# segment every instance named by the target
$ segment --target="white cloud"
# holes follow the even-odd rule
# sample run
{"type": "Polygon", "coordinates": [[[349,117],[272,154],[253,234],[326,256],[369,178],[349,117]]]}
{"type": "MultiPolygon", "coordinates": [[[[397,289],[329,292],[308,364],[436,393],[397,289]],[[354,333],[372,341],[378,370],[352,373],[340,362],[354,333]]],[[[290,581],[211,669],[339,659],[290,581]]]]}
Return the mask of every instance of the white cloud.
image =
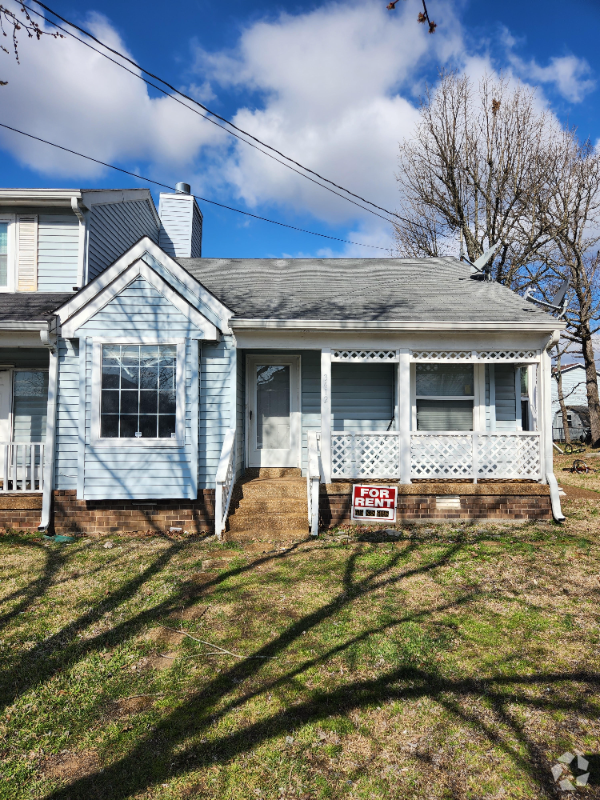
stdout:
{"type": "MultiPolygon", "coordinates": [[[[399,140],[408,135],[418,117],[412,90],[420,79],[424,64],[460,51],[460,31],[448,5],[443,27],[432,37],[416,21],[413,7],[404,6],[392,15],[381,2],[370,1],[362,3],[332,3],[309,13],[295,16],[284,14],[274,21],[257,23],[245,30],[235,51],[211,53],[197,49],[196,72],[213,85],[258,93],[263,100],[259,108],[240,108],[234,119],[236,124],[317,172],[384,207],[393,209],[398,201],[395,177],[399,140]]],[[[237,143],[231,158],[224,165],[224,176],[251,207],[273,200],[297,211],[307,211],[333,224],[363,218],[367,215],[246,146],[237,143]]]]}
{"type": "MultiPolygon", "coordinates": [[[[22,36],[20,43],[20,64],[4,54],[0,62],[1,76],[9,84],[0,89],[3,121],[12,126],[107,162],[150,161],[175,167],[191,162],[203,144],[217,144],[223,137],[220,131],[167,98],[151,98],[144,83],[101,56],[70,38],[58,39],[43,37],[39,42],[22,36]]],[[[89,179],[98,177],[104,170],[98,166],[2,129],[0,139],[1,145],[23,163],[47,176],[66,176],[89,179]]],[[[101,40],[127,54],[127,48],[105,17],[95,14],[87,19],[87,25],[101,40]]]]}
{"type": "MultiPolygon", "coordinates": [[[[442,0],[436,9],[437,31],[432,37],[416,21],[415,5],[406,2],[390,13],[382,0],[335,0],[309,12],[248,24],[231,50],[208,52],[195,46],[193,63],[187,73],[189,94],[210,104],[226,91],[237,103],[234,122],[303,164],[388,209],[396,209],[398,198],[395,177],[399,140],[410,135],[418,116],[418,95],[438,65],[453,65],[475,77],[492,69],[489,55],[467,48],[456,13],[457,3],[442,0]]],[[[385,247],[392,246],[392,232],[386,222],[369,215],[239,142],[166,97],[150,97],[145,84],[72,39],[32,41],[21,39],[21,66],[7,56],[0,58],[0,76],[10,84],[0,90],[4,122],[108,162],[140,166],[152,176],[170,183],[185,178],[196,191],[214,197],[218,189],[226,200],[232,194],[252,207],[277,206],[294,225],[293,213],[350,229],[344,238],[385,247]]],[[[573,102],[578,102],[594,86],[587,63],[573,56],[555,57],[544,67],[516,56],[516,42],[505,32],[505,61],[515,76],[554,87],[573,102]]],[[[102,174],[102,168],[0,129],[0,146],[43,175],[95,180],[102,174]]],[[[101,40],[126,53],[126,46],[107,18],[93,14],[85,22],[101,40]]],[[[378,251],[334,242],[322,252],[350,255],[376,255],[378,251]]]]}
{"type": "Polygon", "coordinates": [[[582,102],[586,95],[593,91],[597,85],[592,75],[591,67],[585,59],[572,55],[568,55],[551,58],[547,66],[542,66],[534,59],[527,60],[516,54],[515,49],[518,43],[517,39],[511,35],[509,31],[504,30],[501,38],[505,46],[507,59],[517,76],[530,83],[551,85],[566,101],[574,104],[582,102]]]}

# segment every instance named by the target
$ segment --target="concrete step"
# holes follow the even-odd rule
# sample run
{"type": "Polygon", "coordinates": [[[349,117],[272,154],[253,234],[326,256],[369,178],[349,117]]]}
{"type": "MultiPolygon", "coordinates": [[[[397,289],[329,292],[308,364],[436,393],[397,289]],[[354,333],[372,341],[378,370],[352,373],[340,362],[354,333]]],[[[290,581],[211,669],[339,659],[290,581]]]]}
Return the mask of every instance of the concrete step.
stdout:
{"type": "Polygon", "coordinates": [[[233,506],[229,515],[242,516],[268,514],[272,514],[307,513],[307,502],[306,497],[298,498],[282,497],[284,498],[245,498],[241,500],[238,506],[233,506]]]}
{"type": "Polygon", "coordinates": [[[297,499],[306,498],[307,489],[305,480],[273,479],[257,479],[247,482],[239,482],[234,488],[233,499],[242,501],[249,500],[284,498],[297,499]]]}
{"type": "Polygon", "coordinates": [[[246,515],[242,515],[234,514],[229,516],[228,523],[228,527],[231,532],[252,531],[257,535],[273,531],[302,530],[308,532],[308,523],[307,512],[303,513],[266,514],[246,515]]]}
{"type": "Polygon", "coordinates": [[[279,467],[275,468],[246,468],[243,479],[248,479],[265,478],[269,479],[284,478],[294,478],[299,479],[303,476],[300,468],[292,468],[279,467]]]}

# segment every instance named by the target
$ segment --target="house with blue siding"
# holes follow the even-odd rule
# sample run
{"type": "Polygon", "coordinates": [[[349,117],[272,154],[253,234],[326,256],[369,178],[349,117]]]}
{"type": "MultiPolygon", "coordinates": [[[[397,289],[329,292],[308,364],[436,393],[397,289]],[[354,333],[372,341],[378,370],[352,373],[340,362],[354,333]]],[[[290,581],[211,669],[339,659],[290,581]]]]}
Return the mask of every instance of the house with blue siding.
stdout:
{"type": "MultiPolygon", "coordinates": [[[[352,488],[357,483],[392,485],[398,492],[394,520],[562,518],[552,463],[551,369],[549,352],[564,325],[455,258],[409,259],[235,259],[202,257],[202,214],[186,183],[160,196],[158,211],[148,190],[0,190],[0,525],[89,533],[175,529],[244,538],[267,534],[276,538],[300,537],[349,520],[352,488]]],[[[391,523],[388,513],[374,508],[363,511],[364,524],[391,523]]]]}

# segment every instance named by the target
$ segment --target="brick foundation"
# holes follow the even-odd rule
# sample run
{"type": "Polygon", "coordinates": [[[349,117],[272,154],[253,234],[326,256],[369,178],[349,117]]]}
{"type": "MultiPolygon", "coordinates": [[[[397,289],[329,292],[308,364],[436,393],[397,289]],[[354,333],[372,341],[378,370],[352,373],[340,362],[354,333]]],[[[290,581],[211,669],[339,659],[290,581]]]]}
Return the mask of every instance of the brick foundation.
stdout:
{"type": "MultiPolygon", "coordinates": [[[[424,483],[398,487],[397,522],[447,520],[458,519],[467,520],[552,520],[549,486],[533,483],[506,483],[455,484],[451,483],[424,483]],[[449,496],[459,496],[460,508],[439,508],[437,499],[449,496]]],[[[320,526],[326,528],[351,522],[351,484],[343,483],[321,486],[320,503],[320,526]]],[[[365,524],[376,523],[376,520],[365,520],[365,524]]],[[[387,485],[382,481],[378,485],[387,485]]]]}
{"type": "Polygon", "coordinates": [[[56,533],[99,533],[148,531],[163,532],[173,528],[180,528],[191,533],[214,532],[214,490],[200,490],[197,500],[184,500],[180,499],[136,501],[128,500],[77,500],[76,491],[54,491],[54,529],[56,533]]]}
{"type": "Polygon", "coordinates": [[[38,493],[33,494],[23,493],[13,494],[0,495],[0,528],[19,530],[34,530],[38,528],[41,521],[42,495],[38,493]]]}

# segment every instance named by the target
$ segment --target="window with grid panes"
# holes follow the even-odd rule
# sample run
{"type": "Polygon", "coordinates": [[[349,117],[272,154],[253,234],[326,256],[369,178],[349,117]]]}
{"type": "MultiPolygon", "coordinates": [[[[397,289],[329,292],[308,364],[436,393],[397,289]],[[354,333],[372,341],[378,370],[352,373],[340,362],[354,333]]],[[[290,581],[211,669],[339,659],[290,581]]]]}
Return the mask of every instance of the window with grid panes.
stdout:
{"type": "Polygon", "coordinates": [[[176,424],[176,346],[167,344],[153,345],[126,345],[111,344],[102,346],[101,438],[122,438],[167,439],[175,438],[176,424]]]}
{"type": "Polygon", "coordinates": [[[474,375],[473,364],[418,364],[416,366],[416,383],[417,429],[427,431],[473,431],[474,375]]]}

